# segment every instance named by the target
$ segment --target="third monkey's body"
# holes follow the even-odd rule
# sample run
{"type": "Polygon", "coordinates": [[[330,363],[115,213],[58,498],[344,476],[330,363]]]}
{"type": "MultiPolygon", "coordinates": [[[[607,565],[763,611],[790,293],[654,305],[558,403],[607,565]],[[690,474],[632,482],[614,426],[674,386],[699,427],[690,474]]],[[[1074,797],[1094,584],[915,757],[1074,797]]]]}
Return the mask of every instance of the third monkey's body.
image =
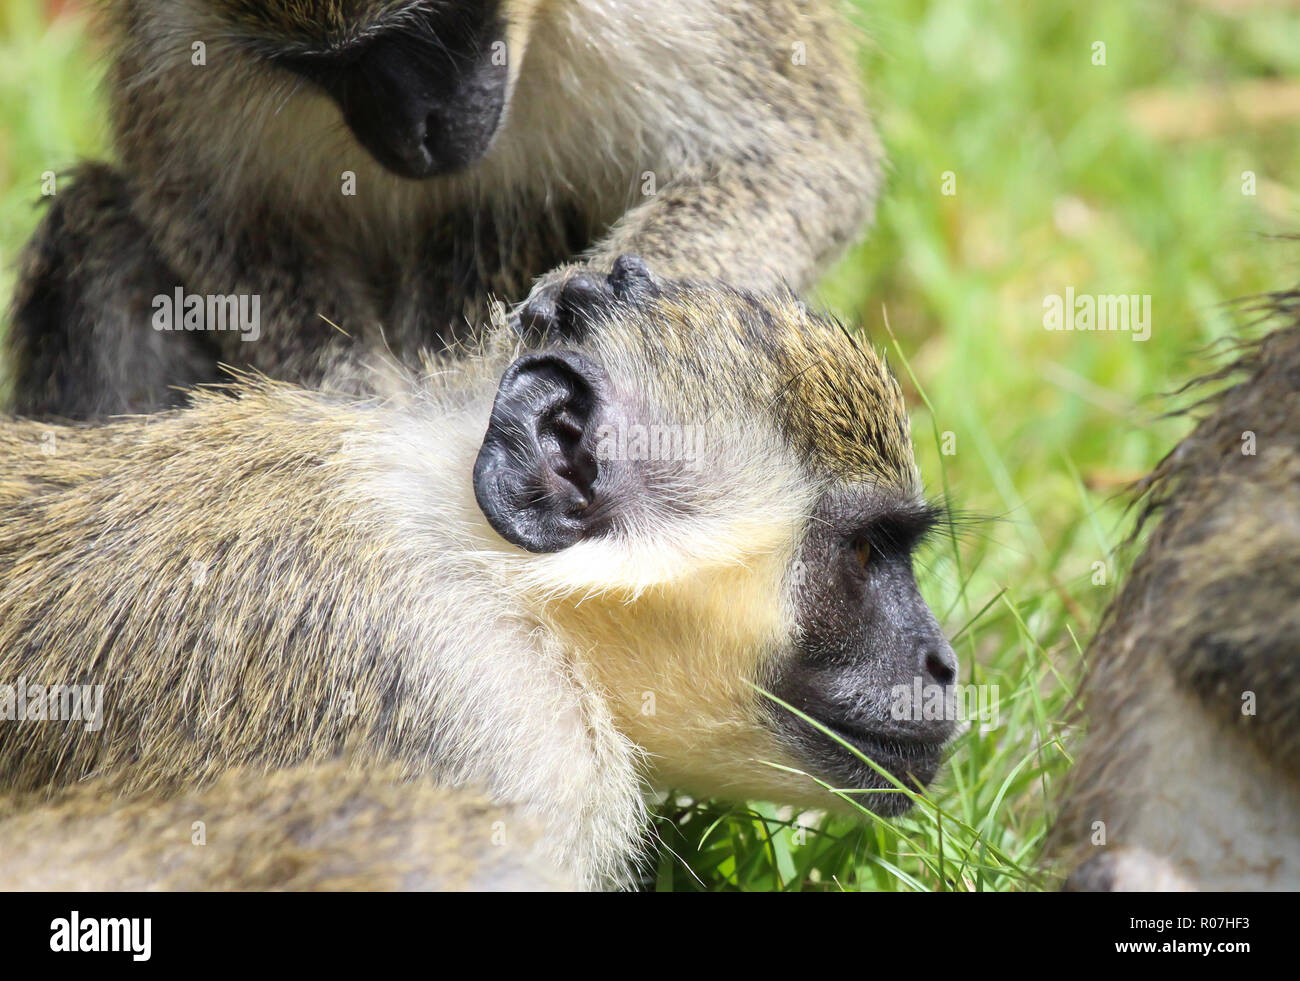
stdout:
{"type": "Polygon", "coordinates": [[[1067,886],[1082,890],[1296,890],[1300,884],[1300,590],[1300,293],[1284,292],[1270,295],[1261,306],[1276,315],[1277,328],[1210,378],[1232,377],[1234,384],[1199,404],[1205,416],[1142,484],[1141,522],[1151,528],[1147,542],[1090,646],[1090,668],[1082,691],[1090,727],[1080,749],[1055,833],[1061,864],[1078,865],[1067,886]]]}
{"type": "Polygon", "coordinates": [[[861,103],[839,19],[825,2],[685,3],[481,0],[438,9],[422,2],[246,5],[228,0],[116,0],[109,4],[116,56],[110,77],[117,164],[88,166],[60,189],[24,260],[10,333],[17,412],[82,417],[161,408],[177,400],[173,387],[216,379],[218,363],[247,365],[284,380],[349,387],[350,366],[386,346],[403,359],[457,340],[467,322],[481,321],[488,298],[521,301],[537,278],[573,260],[606,270],[618,253],[638,251],[663,275],[723,275],[754,287],[804,286],[867,220],[878,180],[880,155],[861,103]],[[151,328],[154,297],[185,294],[259,297],[261,337],[245,344],[237,332],[158,332],[151,328]]]}

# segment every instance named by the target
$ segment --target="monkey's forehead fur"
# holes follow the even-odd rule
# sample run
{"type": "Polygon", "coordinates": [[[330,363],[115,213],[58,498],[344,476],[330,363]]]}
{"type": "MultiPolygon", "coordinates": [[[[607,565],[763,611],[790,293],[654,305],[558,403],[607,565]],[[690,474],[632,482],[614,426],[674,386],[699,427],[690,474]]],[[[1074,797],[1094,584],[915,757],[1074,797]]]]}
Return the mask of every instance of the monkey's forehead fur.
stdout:
{"type": "Polygon", "coordinates": [[[614,373],[645,380],[654,401],[665,411],[689,422],[773,423],[802,463],[816,475],[835,481],[876,483],[910,496],[919,492],[920,484],[911,443],[909,422],[901,388],[883,358],[835,319],[810,311],[794,293],[785,290],[762,294],[724,285],[672,281],[661,286],[653,298],[615,306],[596,317],[586,346],[614,373]]]}
{"type": "Polygon", "coordinates": [[[214,10],[231,22],[245,26],[252,32],[269,32],[280,38],[298,36],[305,40],[339,44],[359,40],[372,30],[400,26],[402,19],[437,6],[428,0],[280,0],[274,4],[262,0],[208,0],[214,10]]]}

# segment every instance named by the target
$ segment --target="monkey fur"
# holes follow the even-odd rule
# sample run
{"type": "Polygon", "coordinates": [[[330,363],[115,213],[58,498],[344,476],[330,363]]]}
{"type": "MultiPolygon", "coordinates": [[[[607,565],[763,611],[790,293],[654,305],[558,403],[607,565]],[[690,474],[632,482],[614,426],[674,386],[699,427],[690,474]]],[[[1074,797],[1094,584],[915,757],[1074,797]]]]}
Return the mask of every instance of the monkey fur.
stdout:
{"type": "Polygon", "coordinates": [[[63,180],[23,257],[6,341],[16,414],[74,419],[153,411],[177,404],[182,387],[220,380],[219,365],[244,366],[278,379],[360,392],[366,366],[385,351],[412,365],[421,350],[453,344],[487,316],[489,297],[512,303],[568,274],[572,262],[606,274],[617,255],[637,251],[663,276],[715,276],[755,288],[804,287],[868,222],[880,177],[881,153],[863,105],[848,27],[829,0],[623,0],[463,0],[452,5],[413,0],[105,0],[114,162],[83,164],[63,180]],[[188,297],[257,300],[258,338],[225,322],[159,323],[155,303],[178,292],[188,297]]]}
{"type": "Polygon", "coordinates": [[[117,801],[113,779],[93,780],[25,808],[12,801],[8,818],[0,817],[0,889],[7,891],[552,891],[572,888],[572,882],[538,846],[536,833],[507,810],[472,794],[439,786],[430,780],[406,780],[397,766],[358,769],[334,762],[264,773],[254,769],[231,769],[208,788],[165,800],[152,793],[117,801]]]}
{"type": "Polygon", "coordinates": [[[550,298],[556,328],[540,336],[497,327],[465,357],[436,360],[387,399],[358,400],[244,376],[227,395],[198,391],[191,408],[88,427],[14,421],[0,428],[0,684],[103,684],[103,725],[0,722],[0,791],[43,794],[91,777],[117,777],[123,795],[170,794],[205,786],[233,766],[278,768],[339,758],[396,765],[453,787],[480,787],[536,824],[548,851],[580,887],[620,885],[643,832],[645,789],[673,787],[709,795],[831,807],[838,802],[807,774],[865,795],[864,804],[887,816],[907,809],[909,799],[862,756],[914,789],[934,777],[955,722],[891,714],[896,688],[953,684],[957,661],[912,578],[911,551],[938,517],[922,498],[901,391],[879,355],[784,291],[761,294],[715,283],[656,281],[636,258],[621,258],[608,277],[573,276],[550,298]],[[699,441],[652,452],[635,442],[645,432],[695,433],[699,441]]]}
{"type": "Polygon", "coordinates": [[[1131,889],[1300,890],[1300,513],[1300,293],[1278,293],[1267,301],[1284,323],[1210,379],[1235,378],[1235,383],[1207,401],[1209,412],[1143,483],[1139,527],[1154,525],[1148,541],[1089,649],[1089,672],[1082,694],[1088,728],[1054,836],[1052,852],[1065,868],[1074,868],[1068,888],[1084,890],[1131,889]]]}

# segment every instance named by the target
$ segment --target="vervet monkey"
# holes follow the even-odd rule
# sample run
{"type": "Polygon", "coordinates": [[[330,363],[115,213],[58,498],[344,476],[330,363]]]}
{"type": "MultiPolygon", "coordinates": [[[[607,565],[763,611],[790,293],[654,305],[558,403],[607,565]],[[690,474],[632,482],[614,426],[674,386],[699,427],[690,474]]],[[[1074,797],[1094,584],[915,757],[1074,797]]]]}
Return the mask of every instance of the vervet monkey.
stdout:
{"type": "Polygon", "coordinates": [[[0,790],[35,793],[127,769],[123,792],[188,790],[235,766],[290,766],[339,756],[393,762],[452,786],[476,785],[537,823],[545,845],[583,887],[620,884],[643,829],[646,787],[822,806],[839,804],[808,773],[852,792],[879,814],[900,814],[910,799],[858,753],[912,789],[933,778],[956,723],[897,708],[918,679],[951,703],[956,658],[912,578],[912,550],[938,517],[922,497],[901,390],[879,355],[787,292],[757,293],[727,285],[654,280],[639,259],[623,257],[608,277],[573,276],[557,297],[554,328],[541,335],[498,330],[468,358],[440,360],[397,396],[361,401],[246,377],[229,396],[199,392],[189,409],[84,428],[15,421],[0,428],[0,677],[37,685],[102,685],[103,714],[96,723],[0,723],[0,790]]]}
{"type": "Polygon", "coordinates": [[[413,365],[421,348],[453,345],[485,318],[490,296],[511,304],[555,286],[576,265],[605,274],[622,252],[638,251],[664,276],[718,276],[753,288],[804,287],[868,221],[881,174],[881,152],[864,108],[850,31],[831,0],[455,0],[105,0],[114,160],[83,165],[60,182],[22,262],[7,340],[15,413],[78,419],[174,406],[184,386],[221,379],[218,365],[246,366],[280,379],[358,392],[364,368],[381,351],[413,365]]]}

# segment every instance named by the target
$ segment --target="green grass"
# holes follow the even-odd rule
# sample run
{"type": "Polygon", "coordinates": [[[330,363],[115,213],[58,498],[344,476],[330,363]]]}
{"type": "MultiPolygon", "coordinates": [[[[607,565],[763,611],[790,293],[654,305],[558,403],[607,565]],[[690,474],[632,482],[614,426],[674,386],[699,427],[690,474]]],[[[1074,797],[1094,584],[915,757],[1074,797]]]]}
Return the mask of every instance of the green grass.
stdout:
{"type": "Polygon", "coordinates": [[[79,157],[101,155],[108,138],[104,107],[96,93],[103,65],[93,53],[82,19],[65,17],[48,27],[36,0],[5,0],[0,7],[0,298],[7,307],[16,255],[38,220],[43,176],[47,171],[60,172],[79,157]]]}
{"type": "MultiPolygon", "coordinates": [[[[1116,546],[1126,533],[1119,487],[1151,466],[1185,429],[1185,421],[1161,419],[1151,396],[1174,389],[1203,365],[1196,352],[1236,329],[1226,300],[1294,282],[1297,249],[1267,236],[1300,230],[1300,99],[1284,80],[1300,77],[1300,20],[1280,2],[1239,3],[1230,15],[1208,0],[1107,0],[1067,3],[984,0],[864,0],[859,18],[870,36],[861,58],[892,165],[874,231],[826,277],[819,299],[885,346],[910,392],[918,454],[933,491],[990,520],[931,550],[920,563],[923,589],[956,642],[965,681],[999,687],[999,726],[960,737],[943,777],[907,818],[896,822],[819,820],[767,805],[734,808],[675,798],[663,806],[656,828],[669,847],[650,873],[659,889],[1008,890],[1050,885],[1032,872],[1069,760],[1065,711],[1085,641],[1117,583],[1116,546]],[[1051,333],[1042,327],[1042,298],[1072,286],[1080,293],[1150,293],[1154,328],[1144,344],[1123,334],[1051,333]],[[1242,194],[1242,172],[1254,171],[1258,194],[1242,194]],[[956,174],[956,195],[941,194],[943,174],[956,174]],[[1106,44],[1106,65],[1091,64],[1096,41],[1106,44]],[[1094,584],[1095,563],[1104,563],[1105,584],[1094,584]]],[[[40,175],[103,147],[103,109],[92,93],[98,72],[79,22],[43,28],[33,0],[9,0],[0,14],[0,257],[8,264],[34,224],[40,175]]]]}

